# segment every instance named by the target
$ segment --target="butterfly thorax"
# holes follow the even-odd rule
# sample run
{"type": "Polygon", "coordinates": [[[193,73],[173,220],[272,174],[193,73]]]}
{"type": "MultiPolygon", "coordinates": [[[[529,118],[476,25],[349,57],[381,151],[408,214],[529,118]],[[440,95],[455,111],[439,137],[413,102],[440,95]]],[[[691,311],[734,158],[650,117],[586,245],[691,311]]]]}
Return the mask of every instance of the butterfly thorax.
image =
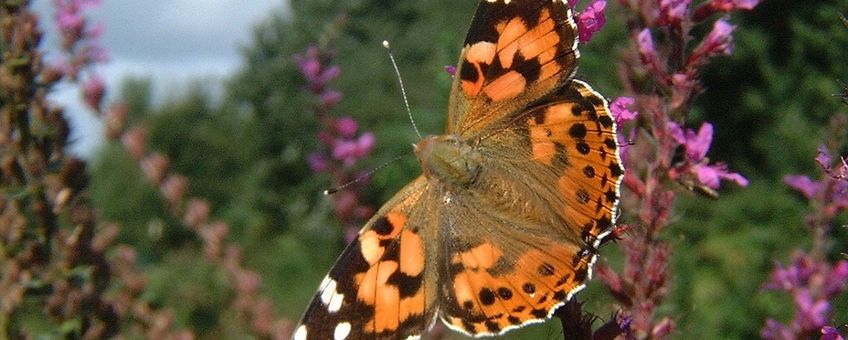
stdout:
{"type": "Polygon", "coordinates": [[[415,145],[415,151],[422,165],[424,175],[429,179],[434,179],[451,186],[467,187],[475,182],[480,171],[481,155],[472,144],[455,135],[440,135],[438,136],[428,136],[415,145]]]}

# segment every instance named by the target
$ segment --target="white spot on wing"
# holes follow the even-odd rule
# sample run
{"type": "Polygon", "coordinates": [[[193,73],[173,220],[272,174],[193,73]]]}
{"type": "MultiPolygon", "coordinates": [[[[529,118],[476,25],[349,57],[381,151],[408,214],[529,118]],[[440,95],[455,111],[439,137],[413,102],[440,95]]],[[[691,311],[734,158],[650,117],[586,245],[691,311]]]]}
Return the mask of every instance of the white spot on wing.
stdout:
{"type": "Polygon", "coordinates": [[[330,313],[334,313],[339,311],[341,307],[344,298],[344,294],[334,294],[331,299],[329,303],[327,308],[330,313]]]}
{"type": "Polygon", "coordinates": [[[326,275],[320,284],[319,286],[319,290],[324,290],[328,284],[333,280],[331,279],[330,279],[329,275],[326,275]]]}
{"type": "Polygon", "coordinates": [[[321,292],[321,300],[324,305],[330,304],[331,299],[336,293],[337,282],[328,277],[324,279],[327,282],[321,292]]]}
{"type": "Polygon", "coordinates": [[[295,332],[292,339],[295,340],[306,340],[307,338],[307,330],[305,325],[300,325],[295,332]]]}
{"type": "Polygon", "coordinates": [[[334,340],[342,340],[346,339],[349,334],[351,330],[351,324],[348,322],[342,322],[337,325],[334,331],[334,340]]]}
{"type": "Polygon", "coordinates": [[[327,308],[330,313],[338,312],[341,307],[344,297],[344,295],[337,292],[337,287],[338,285],[336,281],[327,277],[325,279],[326,283],[320,293],[320,298],[322,302],[327,308]]]}

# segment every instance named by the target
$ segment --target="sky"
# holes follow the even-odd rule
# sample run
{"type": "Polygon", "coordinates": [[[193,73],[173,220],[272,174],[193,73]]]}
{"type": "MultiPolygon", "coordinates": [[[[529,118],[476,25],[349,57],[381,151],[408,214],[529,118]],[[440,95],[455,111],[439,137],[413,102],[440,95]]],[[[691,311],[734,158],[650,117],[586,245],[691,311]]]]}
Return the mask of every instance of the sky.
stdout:
{"type": "MultiPolygon", "coordinates": [[[[100,6],[90,11],[91,20],[106,27],[100,42],[108,50],[109,60],[96,69],[108,84],[108,93],[117,93],[121,80],[130,77],[149,77],[153,84],[154,100],[159,102],[182,94],[192,80],[201,79],[218,84],[241,65],[241,47],[249,44],[254,26],[271,15],[287,13],[287,0],[282,0],[103,0],[100,6]]],[[[80,93],[76,87],[64,83],[48,98],[65,108],[73,128],[71,152],[84,157],[91,156],[103,140],[101,122],[79,101],[80,93]]],[[[53,0],[33,0],[33,8],[42,18],[42,28],[47,31],[45,46],[48,50],[58,50],[58,39],[52,26],[53,0]]],[[[107,103],[115,98],[107,97],[107,103]]]]}

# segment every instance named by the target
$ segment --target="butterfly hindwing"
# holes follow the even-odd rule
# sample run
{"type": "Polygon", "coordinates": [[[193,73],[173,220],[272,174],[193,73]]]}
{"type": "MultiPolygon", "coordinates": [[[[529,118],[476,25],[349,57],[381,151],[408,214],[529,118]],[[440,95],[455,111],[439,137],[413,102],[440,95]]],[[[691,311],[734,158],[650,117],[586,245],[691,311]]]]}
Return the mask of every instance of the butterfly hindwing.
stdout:
{"type": "Polygon", "coordinates": [[[578,55],[576,48],[576,26],[569,7],[565,0],[483,0],[479,5],[466,38],[455,76],[450,100],[447,132],[468,136],[483,130],[497,127],[497,121],[519,113],[528,105],[554,90],[574,74],[578,55]]]}
{"type": "Polygon", "coordinates": [[[427,192],[424,177],[410,184],[379,210],[342,254],[320,285],[317,293],[308,307],[295,331],[293,340],[318,339],[400,339],[413,338],[423,333],[432,320],[435,294],[427,292],[427,279],[425,273],[425,243],[420,233],[430,221],[427,202],[421,199],[427,192]]]}
{"type": "Polygon", "coordinates": [[[595,91],[584,81],[572,80],[545,104],[530,110],[516,124],[522,128],[512,130],[513,133],[525,134],[530,142],[530,159],[556,174],[556,198],[549,198],[553,202],[562,202],[563,207],[553,207],[562,213],[570,229],[579,228],[581,237],[588,244],[594,243],[613,227],[619,196],[619,187],[624,175],[624,171],[620,157],[614,117],[610,113],[606,99],[595,91]]]}

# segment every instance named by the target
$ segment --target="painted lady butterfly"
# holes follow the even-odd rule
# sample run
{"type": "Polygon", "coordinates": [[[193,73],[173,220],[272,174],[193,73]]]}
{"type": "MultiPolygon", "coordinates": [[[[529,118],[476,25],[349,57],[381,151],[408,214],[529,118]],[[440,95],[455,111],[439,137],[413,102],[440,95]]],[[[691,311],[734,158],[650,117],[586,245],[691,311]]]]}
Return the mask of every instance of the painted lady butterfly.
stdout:
{"type": "Polygon", "coordinates": [[[605,99],[584,82],[574,78],[578,56],[575,21],[566,0],[483,0],[479,5],[464,46],[451,92],[446,135],[425,137],[414,147],[424,174],[406,186],[378,211],[343,253],[322,283],[295,331],[293,339],[416,339],[439,319],[451,329],[473,336],[498,335],[515,328],[545,320],[588,281],[599,244],[615,224],[619,185],[624,171],[619,157],[615,123],[605,99]]]}

